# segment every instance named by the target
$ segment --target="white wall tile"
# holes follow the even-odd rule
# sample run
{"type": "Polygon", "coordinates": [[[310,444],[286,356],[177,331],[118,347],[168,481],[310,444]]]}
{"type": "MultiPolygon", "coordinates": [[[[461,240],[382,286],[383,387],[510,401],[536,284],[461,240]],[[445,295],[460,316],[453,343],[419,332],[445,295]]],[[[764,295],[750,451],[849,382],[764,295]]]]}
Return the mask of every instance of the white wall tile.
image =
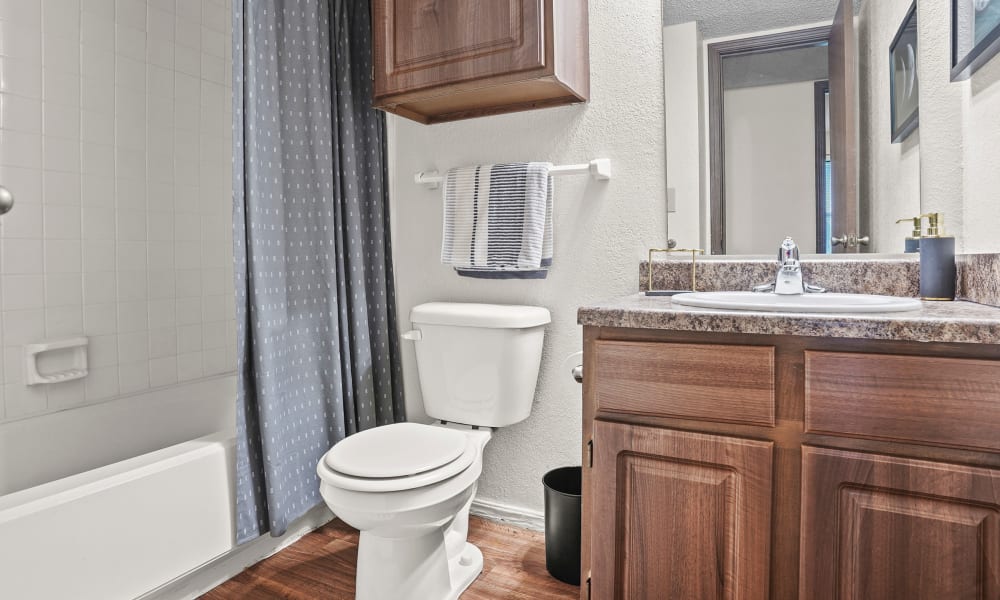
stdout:
{"type": "Polygon", "coordinates": [[[53,411],[58,410],[63,410],[79,406],[85,402],[85,382],[82,380],[64,382],[46,386],[46,391],[48,403],[48,409],[53,411]]]}
{"type": "Polygon", "coordinates": [[[128,333],[148,330],[148,314],[147,303],[144,301],[134,301],[130,302],[122,302],[118,303],[118,333],[128,333]]]}
{"type": "Polygon", "coordinates": [[[113,52],[115,48],[114,23],[95,13],[89,12],[83,12],[81,18],[81,43],[86,46],[113,52]]]}
{"type": "Polygon", "coordinates": [[[116,268],[116,246],[114,240],[108,240],[98,239],[96,240],[84,240],[82,245],[83,251],[83,269],[85,273],[89,273],[107,271],[114,271],[116,268]]]}
{"type": "Polygon", "coordinates": [[[119,365],[119,378],[120,392],[123,394],[133,393],[148,389],[149,385],[149,360],[119,365]]]}
{"type": "Polygon", "coordinates": [[[116,21],[125,26],[139,30],[143,30],[146,26],[146,13],[147,9],[145,0],[116,0],[116,21]]]}
{"type": "Polygon", "coordinates": [[[45,334],[48,339],[80,335],[84,332],[82,306],[69,306],[50,308],[45,308],[45,334]]]}
{"type": "Polygon", "coordinates": [[[52,35],[47,32],[43,40],[44,56],[44,67],[73,74],[80,74],[80,33],[78,29],[74,35],[52,35]]]}
{"type": "Polygon", "coordinates": [[[174,327],[168,327],[170,328],[150,329],[150,357],[153,359],[157,358],[172,357],[177,354],[177,349],[178,329],[174,327]]]}
{"type": "Polygon", "coordinates": [[[2,305],[5,310],[21,310],[37,308],[43,305],[44,299],[44,278],[40,275],[5,275],[0,278],[0,293],[2,293],[2,305]]]}
{"type": "MultiPolygon", "coordinates": [[[[82,197],[82,203],[85,211],[90,207],[96,206],[105,207],[114,207],[115,203],[115,183],[113,175],[105,175],[84,173],[81,179],[82,197]]],[[[88,151],[94,148],[90,145],[84,145],[84,157],[88,151]]],[[[113,172],[113,164],[111,169],[113,172]]]]}
{"type": "Polygon", "coordinates": [[[0,181],[17,192],[19,209],[4,219],[0,251],[0,422],[67,408],[232,370],[235,362],[235,323],[233,319],[230,209],[231,85],[228,65],[231,39],[226,2],[205,0],[0,0],[0,141],[0,181]],[[22,386],[21,344],[49,337],[84,333],[90,338],[90,374],[84,381],[32,389],[22,386]]]}
{"type": "Polygon", "coordinates": [[[46,240],[59,239],[81,239],[81,211],[79,206],[55,205],[45,204],[44,209],[44,235],[46,240]]]}
{"type": "Polygon", "coordinates": [[[18,204],[16,209],[3,217],[3,233],[6,238],[42,239],[43,235],[43,205],[35,204],[22,205],[18,204]]]}
{"type": "Polygon", "coordinates": [[[40,99],[42,90],[42,77],[37,65],[30,61],[8,57],[0,57],[0,91],[40,99]]]}
{"type": "Polygon", "coordinates": [[[0,240],[0,271],[4,274],[35,274],[43,272],[44,264],[43,242],[39,239],[12,239],[8,238],[0,240]]]}
{"type": "Polygon", "coordinates": [[[81,160],[80,143],[76,140],[45,137],[43,141],[43,162],[45,170],[65,172],[80,172],[81,160]]]}
{"type": "Polygon", "coordinates": [[[47,397],[43,386],[26,386],[22,384],[9,384],[4,386],[5,418],[11,419],[43,412],[47,409],[47,397]]]}
{"type": "MultiPolygon", "coordinates": [[[[3,185],[14,192],[19,206],[40,203],[42,199],[42,174],[40,169],[27,169],[19,167],[7,166],[0,164],[0,181],[4,181],[3,185]]],[[[11,212],[9,216],[15,214],[11,212]]]]}
{"type": "Polygon", "coordinates": [[[40,135],[10,130],[0,130],[0,164],[10,166],[34,169],[41,169],[42,147],[42,139],[40,135]]]}
{"type": "Polygon", "coordinates": [[[42,102],[38,99],[6,94],[0,94],[0,128],[28,133],[38,134],[42,133],[42,102]]]}
{"type": "Polygon", "coordinates": [[[80,240],[46,239],[44,243],[45,259],[45,273],[68,273],[79,272],[83,269],[81,260],[82,246],[80,240]]]}
{"type": "Polygon", "coordinates": [[[177,358],[177,373],[179,381],[188,381],[202,377],[204,373],[203,356],[202,351],[183,354],[179,354],[177,358]]]}
{"type": "Polygon", "coordinates": [[[117,274],[113,271],[101,271],[97,272],[85,272],[83,276],[84,303],[89,304],[107,304],[115,302],[117,298],[117,274]]]}
{"type": "Polygon", "coordinates": [[[71,306],[80,307],[83,303],[82,274],[46,274],[45,279],[45,308],[71,306]]]}
{"type": "Polygon", "coordinates": [[[117,365],[118,361],[118,336],[114,335],[101,335],[89,337],[88,358],[88,366],[91,368],[97,368],[117,365]]]}
{"type": "Polygon", "coordinates": [[[4,346],[19,346],[44,340],[45,330],[44,312],[41,308],[25,310],[4,310],[2,314],[3,319],[4,346]]]}
{"type": "Polygon", "coordinates": [[[81,93],[82,81],[78,71],[68,71],[47,67],[43,71],[42,76],[44,83],[44,102],[76,108],[81,107],[81,93]]]}
{"type": "Polygon", "coordinates": [[[85,380],[85,393],[87,401],[95,401],[107,399],[117,396],[119,393],[118,370],[117,366],[92,369],[85,380]]]}
{"type": "Polygon", "coordinates": [[[117,306],[112,303],[107,304],[84,305],[84,331],[86,335],[91,336],[113,335],[118,331],[117,322],[117,306]]]}
{"type": "Polygon", "coordinates": [[[158,387],[175,384],[177,381],[177,360],[175,356],[161,358],[149,360],[150,376],[150,385],[153,387],[158,387]]]}
{"type": "Polygon", "coordinates": [[[81,206],[81,175],[77,172],[63,172],[46,170],[43,174],[43,200],[46,205],[73,206],[81,206]]]}

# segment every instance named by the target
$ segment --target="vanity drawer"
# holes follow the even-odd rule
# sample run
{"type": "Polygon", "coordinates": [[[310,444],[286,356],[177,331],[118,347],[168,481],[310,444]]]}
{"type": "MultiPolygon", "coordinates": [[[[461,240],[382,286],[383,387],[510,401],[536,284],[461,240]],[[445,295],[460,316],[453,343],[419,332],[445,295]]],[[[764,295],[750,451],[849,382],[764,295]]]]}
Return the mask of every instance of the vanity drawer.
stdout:
{"type": "Polygon", "coordinates": [[[594,376],[588,379],[593,386],[597,412],[672,417],[688,419],[773,426],[775,419],[774,348],[769,346],[747,346],[628,342],[600,340],[594,343],[594,376]]]}
{"type": "Polygon", "coordinates": [[[1000,361],[967,359],[807,351],[805,357],[805,430],[812,433],[829,433],[1000,451],[1000,361]]]}

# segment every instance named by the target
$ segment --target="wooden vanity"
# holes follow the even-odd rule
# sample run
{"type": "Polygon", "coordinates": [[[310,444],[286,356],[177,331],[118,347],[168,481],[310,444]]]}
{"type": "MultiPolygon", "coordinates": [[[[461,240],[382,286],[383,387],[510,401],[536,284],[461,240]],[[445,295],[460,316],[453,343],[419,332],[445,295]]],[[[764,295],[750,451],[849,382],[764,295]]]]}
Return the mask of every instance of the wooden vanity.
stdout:
{"type": "MultiPolygon", "coordinates": [[[[751,317],[730,317],[718,311],[684,311],[675,307],[658,319],[651,300],[637,298],[631,318],[623,308],[580,310],[584,326],[583,501],[582,599],[799,599],[893,598],[917,600],[1000,598],[1000,337],[997,332],[1000,310],[962,302],[975,312],[986,342],[925,341],[839,337],[844,321],[799,323],[810,335],[761,334],[731,332],[737,330],[782,329],[782,315],[748,328],[751,317]]],[[[858,330],[915,332],[922,322],[892,324],[888,316],[882,330],[866,318],[850,324],[858,330]]]]}

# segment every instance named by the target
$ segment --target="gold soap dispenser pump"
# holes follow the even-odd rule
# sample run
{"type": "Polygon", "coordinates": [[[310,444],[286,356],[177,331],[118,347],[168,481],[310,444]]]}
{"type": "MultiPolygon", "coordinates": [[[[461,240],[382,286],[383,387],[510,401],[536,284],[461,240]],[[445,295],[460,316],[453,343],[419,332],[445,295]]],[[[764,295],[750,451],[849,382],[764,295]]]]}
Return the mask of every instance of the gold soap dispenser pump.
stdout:
{"type": "Polygon", "coordinates": [[[923,300],[950,301],[955,299],[957,269],[955,259],[956,239],[952,236],[944,235],[942,213],[928,213],[921,215],[921,219],[927,218],[928,224],[927,229],[920,241],[920,295],[923,300]]]}
{"type": "Polygon", "coordinates": [[[915,253],[920,251],[920,239],[922,235],[922,223],[923,217],[919,216],[916,217],[900,219],[895,222],[898,224],[911,222],[913,227],[911,235],[905,238],[904,249],[904,253],[915,253]]]}

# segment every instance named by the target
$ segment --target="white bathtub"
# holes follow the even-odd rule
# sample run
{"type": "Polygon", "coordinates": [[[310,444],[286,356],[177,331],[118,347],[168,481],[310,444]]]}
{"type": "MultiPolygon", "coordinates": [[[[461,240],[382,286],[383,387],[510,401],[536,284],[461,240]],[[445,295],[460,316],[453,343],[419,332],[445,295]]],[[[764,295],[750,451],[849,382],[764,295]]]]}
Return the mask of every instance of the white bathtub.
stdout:
{"type": "Polygon", "coordinates": [[[0,425],[0,495],[0,538],[0,598],[35,600],[90,599],[108,600],[136,598],[230,551],[234,547],[233,480],[233,433],[235,394],[235,378],[227,377],[147,393],[102,404],[0,425]]]}

